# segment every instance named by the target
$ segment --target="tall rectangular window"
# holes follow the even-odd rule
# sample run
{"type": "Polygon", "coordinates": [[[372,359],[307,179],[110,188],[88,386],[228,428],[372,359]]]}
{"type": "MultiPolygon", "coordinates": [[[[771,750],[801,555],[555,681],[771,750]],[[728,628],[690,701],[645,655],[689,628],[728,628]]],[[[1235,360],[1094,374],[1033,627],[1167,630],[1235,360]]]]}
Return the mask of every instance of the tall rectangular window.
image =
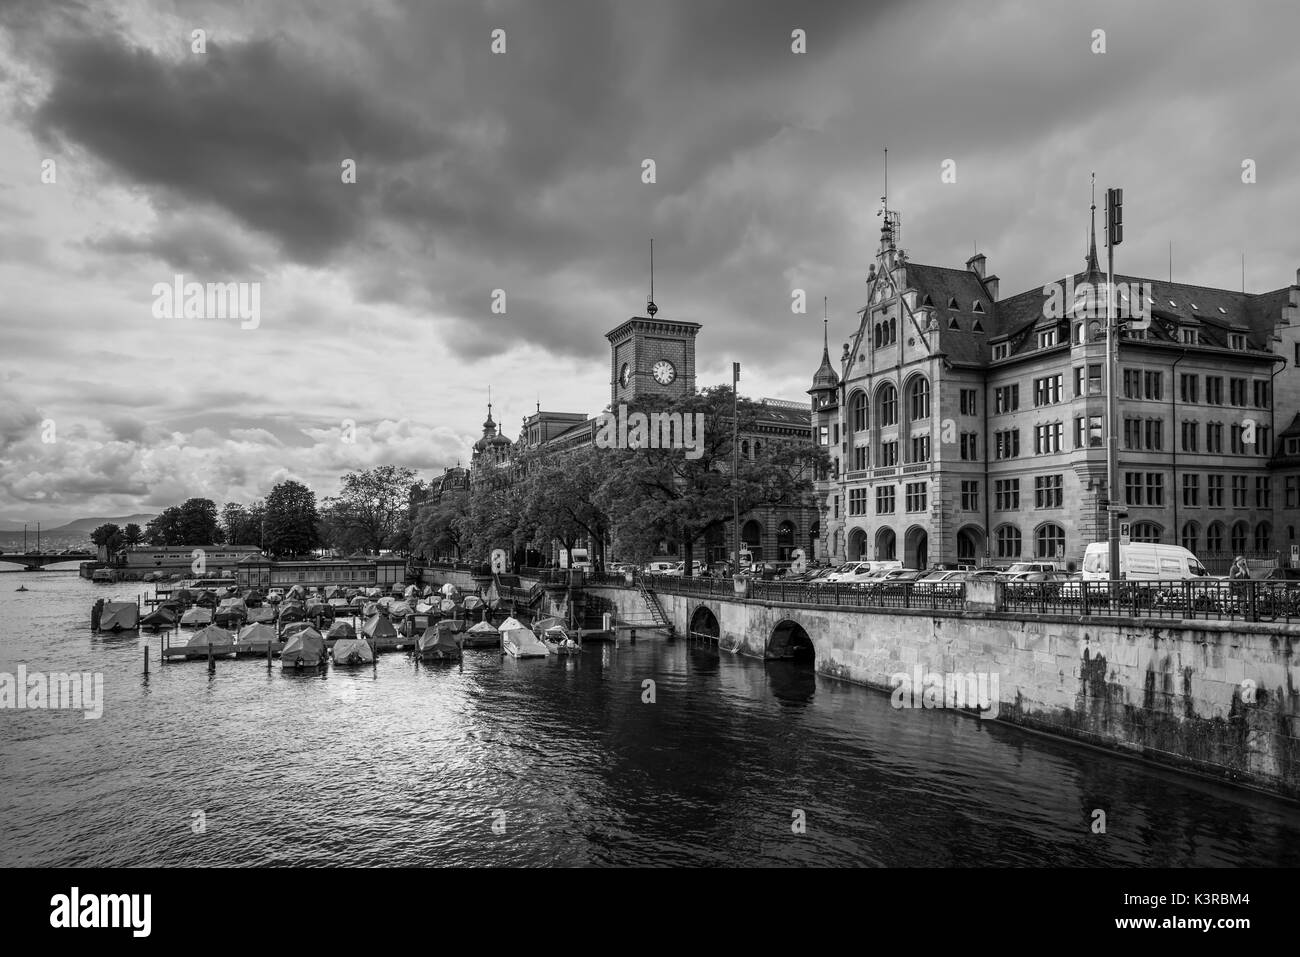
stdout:
{"type": "Polygon", "coordinates": [[[927,434],[922,436],[914,436],[911,440],[911,462],[926,462],[930,460],[930,438],[927,434]]]}
{"type": "Polygon", "coordinates": [[[1034,402],[1035,406],[1054,404],[1061,400],[1062,376],[1058,374],[1039,378],[1034,380],[1034,402]]]}
{"type": "Polygon", "coordinates": [[[979,488],[979,482],[971,480],[963,480],[961,483],[961,509],[964,511],[978,511],[979,507],[979,496],[978,492],[979,488]]]}
{"type": "Polygon", "coordinates": [[[960,414],[973,416],[977,415],[977,390],[973,389],[960,389],[960,414]]]}
{"type": "Polygon", "coordinates": [[[1271,508],[1271,479],[1267,476],[1256,476],[1256,507],[1262,509],[1271,508]]]}
{"type": "Polygon", "coordinates": [[[1184,421],[1181,425],[1181,450],[1187,452],[1194,452],[1198,451],[1198,439],[1199,423],[1192,421],[1184,421]]]}
{"type": "Polygon", "coordinates": [[[1198,402],[1198,387],[1199,377],[1195,374],[1184,373],[1180,375],[1180,399],[1183,403],[1194,404],[1198,402]]]}
{"type": "Polygon", "coordinates": [[[897,465],[898,457],[898,443],[894,440],[881,443],[881,459],[879,465],[882,467],[889,467],[897,465]]]}
{"type": "Polygon", "coordinates": [[[995,481],[995,509],[1001,511],[1020,509],[1020,479],[1004,479],[995,481]]]}
{"type": "Polygon", "coordinates": [[[878,488],[876,489],[876,512],[879,514],[891,514],[895,512],[896,496],[895,486],[892,485],[878,488]]]}
{"type": "Polygon", "coordinates": [[[995,459],[1004,459],[1018,457],[1020,453],[1019,446],[1019,429],[995,432],[995,459]]]}
{"type": "Polygon", "coordinates": [[[1062,475],[1035,476],[1035,507],[1041,509],[1062,507],[1063,501],[1062,475]]]}
{"type": "Polygon", "coordinates": [[[1182,493],[1183,505],[1187,507],[1199,507],[1199,475],[1195,474],[1184,474],[1182,477],[1182,493]]]}
{"type": "Polygon", "coordinates": [[[1206,423],[1206,453],[1221,454],[1223,451],[1223,423],[1206,423]]]}
{"type": "Polygon", "coordinates": [[[863,488],[855,488],[849,490],[849,516],[866,515],[867,489],[863,488]]]}
{"type": "Polygon", "coordinates": [[[1207,506],[1213,508],[1220,508],[1224,507],[1224,477],[1221,475],[1215,475],[1211,474],[1206,476],[1207,506]]]}
{"type": "Polygon", "coordinates": [[[918,512],[926,510],[927,496],[927,482],[907,483],[905,489],[906,508],[907,512],[918,512]]]}
{"type": "Polygon", "coordinates": [[[1223,405],[1223,378],[1218,376],[1207,376],[1205,380],[1205,400],[1206,404],[1215,405],[1223,405]]]}
{"type": "Polygon", "coordinates": [[[1229,381],[1230,404],[1234,406],[1242,406],[1246,405],[1247,381],[1245,378],[1232,377],[1229,381]]]}
{"type": "Polygon", "coordinates": [[[1232,507],[1237,508],[1243,508],[1247,506],[1247,477],[1243,475],[1233,475],[1231,478],[1232,507]]]}
{"type": "Polygon", "coordinates": [[[960,459],[968,461],[974,461],[978,460],[977,444],[978,440],[978,433],[971,432],[969,433],[961,433],[960,438],[960,459]]]}

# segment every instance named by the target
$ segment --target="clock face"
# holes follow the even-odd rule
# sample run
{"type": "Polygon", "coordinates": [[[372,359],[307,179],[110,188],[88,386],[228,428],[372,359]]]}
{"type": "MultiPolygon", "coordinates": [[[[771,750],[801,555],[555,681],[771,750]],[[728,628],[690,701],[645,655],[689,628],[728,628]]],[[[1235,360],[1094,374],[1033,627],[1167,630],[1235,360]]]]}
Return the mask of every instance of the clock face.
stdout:
{"type": "Polygon", "coordinates": [[[653,365],[652,369],[652,373],[656,381],[663,385],[668,385],[676,378],[676,370],[668,360],[660,360],[653,365]]]}
{"type": "Polygon", "coordinates": [[[619,376],[620,383],[625,387],[629,384],[631,376],[631,371],[628,363],[624,363],[621,368],[619,376]]]}

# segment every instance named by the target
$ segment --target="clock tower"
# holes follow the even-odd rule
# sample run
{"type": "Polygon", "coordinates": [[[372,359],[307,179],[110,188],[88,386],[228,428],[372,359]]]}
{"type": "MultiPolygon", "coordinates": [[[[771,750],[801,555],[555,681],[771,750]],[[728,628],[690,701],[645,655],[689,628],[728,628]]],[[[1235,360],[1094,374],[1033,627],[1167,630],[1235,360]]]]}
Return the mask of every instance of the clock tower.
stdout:
{"type": "Polygon", "coordinates": [[[638,397],[648,395],[665,395],[675,399],[693,394],[695,390],[695,338],[701,326],[697,323],[657,319],[649,307],[650,317],[633,317],[606,334],[611,346],[611,407],[616,409],[620,403],[634,404],[638,397]]]}

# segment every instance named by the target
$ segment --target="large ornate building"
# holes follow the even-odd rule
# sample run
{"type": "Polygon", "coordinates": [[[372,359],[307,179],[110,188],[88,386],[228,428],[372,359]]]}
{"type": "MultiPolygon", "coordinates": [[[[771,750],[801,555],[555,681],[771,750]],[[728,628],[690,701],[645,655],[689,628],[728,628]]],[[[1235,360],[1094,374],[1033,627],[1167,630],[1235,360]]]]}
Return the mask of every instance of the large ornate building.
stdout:
{"type": "MultiPolygon", "coordinates": [[[[818,487],[826,532],[818,555],[835,563],[861,558],[900,558],[907,566],[1040,558],[1079,562],[1088,543],[1106,539],[1105,325],[1083,297],[1053,311],[1042,287],[1004,299],[979,253],[960,269],[912,263],[895,242],[897,215],[887,210],[858,328],[833,367],[826,345],[811,387],[813,429],[835,464],[818,487]]],[[[1260,294],[1115,276],[1145,297],[1150,327],[1124,331],[1119,341],[1119,459],[1117,501],[1126,504],[1132,539],[1184,545],[1214,563],[1238,553],[1290,557],[1300,513],[1300,272],[1295,285],[1260,294]]],[[[1072,281],[1080,289],[1106,281],[1097,259],[1095,233],[1082,270],[1072,281]]]]}
{"type": "MultiPolygon", "coordinates": [[[[635,408],[638,400],[649,395],[681,398],[696,392],[696,338],[701,324],[657,318],[658,306],[649,301],[646,316],[635,316],[605,334],[610,348],[610,408],[617,410],[621,403],[635,408]]],[[[487,474],[485,470],[507,468],[518,455],[542,447],[557,451],[585,447],[594,443],[600,420],[582,413],[543,411],[539,402],[536,412],[523,418],[519,438],[512,442],[502,434],[489,409],[481,437],[474,445],[468,482],[487,474]]],[[[786,561],[797,547],[811,556],[819,530],[817,509],[808,504],[770,504],[741,515],[741,541],[756,560],[786,561]]],[[[759,456],[764,441],[787,440],[812,441],[809,403],[762,398],[754,428],[740,436],[742,456],[759,456]]],[[[732,551],[733,522],[714,527],[694,548],[695,558],[709,562],[726,560],[732,551]]],[[[460,478],[449,471],[432,485],[460,487],[460,478]]],[[[666,542],[662,545],[665,556],[679,555],[679,542],[666,542]]]]}

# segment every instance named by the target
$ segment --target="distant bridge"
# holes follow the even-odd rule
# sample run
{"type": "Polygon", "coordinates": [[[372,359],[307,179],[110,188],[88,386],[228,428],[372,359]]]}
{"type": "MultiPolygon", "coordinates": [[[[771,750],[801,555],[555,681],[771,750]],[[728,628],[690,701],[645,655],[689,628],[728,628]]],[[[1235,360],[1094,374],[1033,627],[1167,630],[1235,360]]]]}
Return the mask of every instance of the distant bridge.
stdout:
{"type": "MultiPolygon", "coordinates": [[[[24,571],[38,571],[49,565],[70,562],[93,560],[97,557],[94,553],[82,552],[64,554],[52,553],[29,554],[17,553],[0,553],[0,562],[12,563],[22,565],[24,571]]],[[[0,569],[4,571],[11,571],[14,569],[0,569]]]]}

